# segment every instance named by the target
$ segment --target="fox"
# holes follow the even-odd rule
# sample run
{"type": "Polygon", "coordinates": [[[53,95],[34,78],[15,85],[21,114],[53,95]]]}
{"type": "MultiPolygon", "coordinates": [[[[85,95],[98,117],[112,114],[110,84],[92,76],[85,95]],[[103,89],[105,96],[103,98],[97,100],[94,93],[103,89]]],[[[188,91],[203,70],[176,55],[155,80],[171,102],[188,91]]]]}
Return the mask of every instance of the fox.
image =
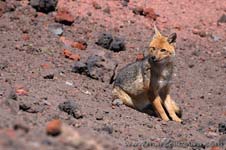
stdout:
{"type": "Polygon", "coordinates": [[[168,36],[163,36],[154,24],[154,35],[151,40],[149,46],[147,50],[147,55],[142,60],[131,63],[119,70],[116,76],[113,86],[113,95],[118,98],[126,105],[137,110],[151,115],[155,114],[163,120],[167,121],[171,120],[182,123],[182,110],[170,96],[170,88],[172,81],[173,70],[174,66],[175,48],[177,34],[173,33],[168,36]]]}

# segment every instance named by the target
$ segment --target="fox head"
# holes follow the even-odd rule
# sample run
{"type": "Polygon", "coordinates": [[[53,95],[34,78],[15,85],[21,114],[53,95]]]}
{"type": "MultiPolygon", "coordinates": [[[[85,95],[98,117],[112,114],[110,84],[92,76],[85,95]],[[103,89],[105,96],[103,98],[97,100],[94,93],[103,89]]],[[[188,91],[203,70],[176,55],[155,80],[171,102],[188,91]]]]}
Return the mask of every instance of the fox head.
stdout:
{"type": "Polygon", "coordinates": [[[154,27],[155,33],[153,37],[153,38],[150,43],[148,52],[150,57],[154,62],[158,62],[165,59],[166,58],[174,57],[175,55],[175,44],[177,36],[176,33],[173,33],[167,37],[162,35],[156,27],[155,25],[154,27]]]}

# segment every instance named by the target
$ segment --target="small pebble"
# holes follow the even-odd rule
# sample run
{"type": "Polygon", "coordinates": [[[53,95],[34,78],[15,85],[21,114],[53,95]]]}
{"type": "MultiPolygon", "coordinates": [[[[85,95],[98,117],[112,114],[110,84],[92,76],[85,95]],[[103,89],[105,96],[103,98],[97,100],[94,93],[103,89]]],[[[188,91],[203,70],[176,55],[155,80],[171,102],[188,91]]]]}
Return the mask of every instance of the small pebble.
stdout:
{"type": "Polygon", "coordinates": [[[46,132],[48,135],[54,136],[58,136],[61,132],[62,122],[61,121],[56,119],[57,120],[53,120],[47,123],[46,132]]]}

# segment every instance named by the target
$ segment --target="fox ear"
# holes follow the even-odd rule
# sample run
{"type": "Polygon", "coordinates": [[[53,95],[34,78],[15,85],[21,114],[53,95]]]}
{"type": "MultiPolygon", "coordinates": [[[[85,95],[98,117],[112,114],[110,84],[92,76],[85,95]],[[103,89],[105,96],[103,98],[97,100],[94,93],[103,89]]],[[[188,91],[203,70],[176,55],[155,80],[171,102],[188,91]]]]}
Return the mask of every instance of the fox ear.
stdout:
{"type": "Polygon", "coordinates": [[[176,42],[177,34],[175,33],[173,33],[169,35],[167,41],[171,44],[176,42]]]}
{"type": "Polygon", "coordinates": [[[157,28],[155,24],[154,25],[154,30],[155,32],[154,37],[158,37],[162,35],[161,34],[157,28]]]}

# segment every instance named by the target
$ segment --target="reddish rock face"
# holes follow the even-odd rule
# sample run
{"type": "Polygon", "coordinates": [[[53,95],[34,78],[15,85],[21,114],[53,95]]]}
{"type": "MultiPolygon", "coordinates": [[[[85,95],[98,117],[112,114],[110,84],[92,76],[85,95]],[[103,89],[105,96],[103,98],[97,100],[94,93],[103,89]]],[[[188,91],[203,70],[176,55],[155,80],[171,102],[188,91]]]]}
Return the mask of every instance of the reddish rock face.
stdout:
{"type": "Polygon", "coordinates": [[[222,149],[218,146],[213,146],[212,145],[211,150],[219,150],[222,149]]]}
{"type": "Polygon", "coordinates": [[[0,18],[2,16],[5,10],[6,5],[5,2],[0,1],[0,18]]]}
{"type": "Polygon", "coordinates": [[[53,120],[47,123],[46,129],[46,133],[49,135],[55,136],[60,134],[61,133],[61,129],[62,123],[61,121],[56,119],[57,120],[53,120]]]}
{"type": "Polygon", "coordinates": [[[25,33],[25,34],[22,35],[22,39],[25,41],[28,41],[30,39],[29,35],[25,33]]]}
{"type": "Polygon", "coordinates": [[[136,59],[137,61],[142,60],[144,59],[144,55],[140,53],[138,55],[137,53],[136,59]]]}
{"type": "Polygon", "coordinates": [[[71,47],[76,48],[81,50],[85,50],[87,46],[88,45],[84,42],[73,42],[71,45],[71,47]]]}
{"type": "Polygon", "coordinates": [[[66,49],[64,49],[63,53],[65,57],[71,59],[72,60],[76,60],[76,61],[80,60],[80,56],[77,54],[75,54],[70,51],[66,49]]]}
{"type": "Polygon", "coordinates": [[[55,20],[58,22],[65,24],[70,25],[74,22],[74,18],[72,14],[68,11],[67,10],[62,8],[63,9],[59,9],[57,12],[57,15],[55,16],[55,20]]]}
{"type": "Polygon", "coordinates": [[[149,18],[155,20],[156,20],[158,16],[155,12],[153,8],[149,7],[145,8],[144,8],[143,12],[144,10],[144,15],[149,18]]]}

